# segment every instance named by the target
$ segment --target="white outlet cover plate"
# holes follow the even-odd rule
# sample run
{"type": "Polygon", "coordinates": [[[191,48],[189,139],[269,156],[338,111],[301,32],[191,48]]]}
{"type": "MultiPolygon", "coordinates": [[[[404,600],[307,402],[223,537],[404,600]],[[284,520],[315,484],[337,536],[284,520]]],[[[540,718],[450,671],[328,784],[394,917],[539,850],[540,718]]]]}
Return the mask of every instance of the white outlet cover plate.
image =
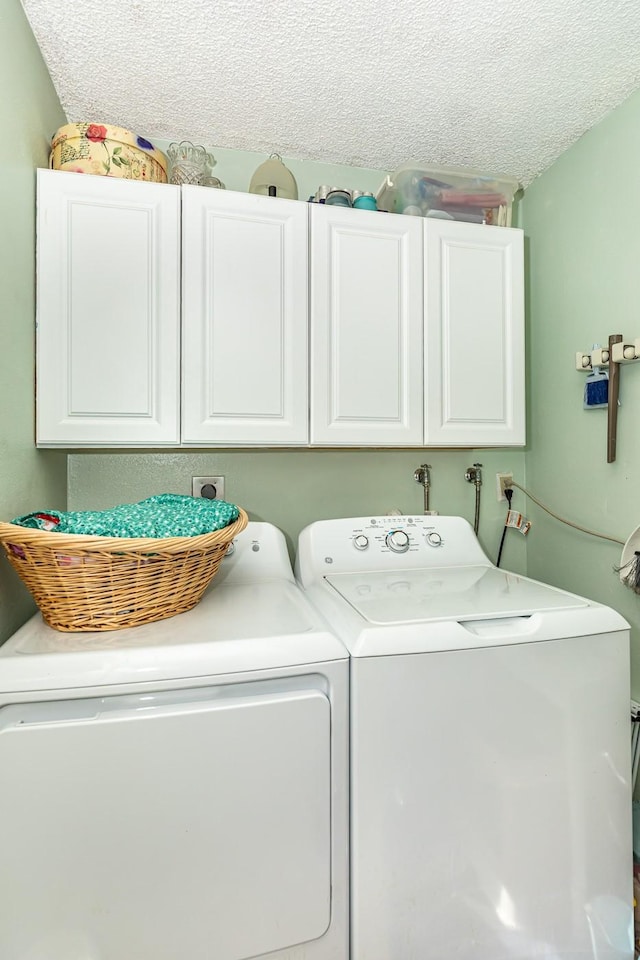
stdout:
{"type": "Polygon", "coordinates": [[[213,485],[216,490],[216,495],[215,499],[224,499],[225,493],[225,478],[222,476],[215,476],[211,477],[192,477],[192,496],[197,497],[202,497],[202,488],[209,484],[213,485]]]}
{"type": "Polygon", "coordinates": [[[503,492],[501,486],[501,478],[507,478],[512,481],[513,479],[513,474],[510,472],[500,472],[496,474],[496,490],[497,498],[498,502],[506,501],[506,497],[503,492]]]}

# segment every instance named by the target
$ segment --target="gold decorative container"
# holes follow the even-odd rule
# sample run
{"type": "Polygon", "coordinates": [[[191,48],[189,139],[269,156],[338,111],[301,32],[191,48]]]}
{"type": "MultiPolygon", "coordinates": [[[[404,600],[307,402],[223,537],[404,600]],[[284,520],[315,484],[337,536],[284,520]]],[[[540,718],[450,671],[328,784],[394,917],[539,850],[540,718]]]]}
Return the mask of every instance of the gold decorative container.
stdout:
{"type": "Polygon", "coordinates": [[[88,123],[72,123],[59,128],[52,139],[52,147],[48,165],[53,169],[143,181],[167,183],[167,157],[149,141],[123,128],[106,124],[88,123]]]}

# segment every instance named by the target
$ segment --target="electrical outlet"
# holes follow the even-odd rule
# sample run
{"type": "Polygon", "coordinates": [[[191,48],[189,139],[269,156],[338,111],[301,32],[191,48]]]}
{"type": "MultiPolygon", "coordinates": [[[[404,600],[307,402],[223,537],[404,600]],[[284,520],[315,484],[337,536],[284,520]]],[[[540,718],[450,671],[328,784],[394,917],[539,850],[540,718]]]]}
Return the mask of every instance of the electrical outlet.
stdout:
{"type": "Polygon", "coordinates": [[[511,486],[513,479],[513,473],[496,473],[496,483],[497,501],[506,501],[506,497],[504,492],[507,487],[511,486]]]}
{"type": "Polygon", "coordinates": [[[192,496],[197,497],[203,497],[209,499],[224,499],[225,491],[225,479],[222,475],[215,477],[192,477],[192,496]]]}

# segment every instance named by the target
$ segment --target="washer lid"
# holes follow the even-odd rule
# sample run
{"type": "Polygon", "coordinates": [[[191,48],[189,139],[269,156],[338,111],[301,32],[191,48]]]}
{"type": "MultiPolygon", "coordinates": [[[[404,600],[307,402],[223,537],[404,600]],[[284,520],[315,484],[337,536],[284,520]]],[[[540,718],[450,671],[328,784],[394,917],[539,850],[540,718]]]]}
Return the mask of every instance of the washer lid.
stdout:
{"type": "Polygon", "coordinates": [[[407,624],[438,620],[466,621],[530,615],[537,612],[584,608],[590,605],[585,599],[491,566],[483,565],[466,566],[340,574],[326,575],[326,581],[359,615],[372,624],[407,624]]]}
{"type": "Polygon", "coordinates": [[[63,633],[48,627],[37,613],[0,648],[0,692],[65,689],[215,676],[315,663],[346,658],[348,654],[295,584],[284,579],[264,582],[212,585],[198,605],[189,612],[144,626],[109,632],[63,633]]]}

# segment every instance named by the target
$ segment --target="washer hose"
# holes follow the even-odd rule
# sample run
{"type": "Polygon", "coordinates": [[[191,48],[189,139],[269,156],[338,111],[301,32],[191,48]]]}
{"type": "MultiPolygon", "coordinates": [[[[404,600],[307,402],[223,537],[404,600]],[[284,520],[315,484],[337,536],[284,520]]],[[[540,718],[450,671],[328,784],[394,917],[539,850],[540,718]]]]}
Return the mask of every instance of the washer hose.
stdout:
{"type": "Polygon", "coordinates": [[[475,507],[474,532],[477,536],[479,528],[480,512],[480,494],[482,482],[482,471],[481,473],[482,464],[474,462],[473,466],[468,468],[465,473],[465,479],[475,485],[475,507]]]}

